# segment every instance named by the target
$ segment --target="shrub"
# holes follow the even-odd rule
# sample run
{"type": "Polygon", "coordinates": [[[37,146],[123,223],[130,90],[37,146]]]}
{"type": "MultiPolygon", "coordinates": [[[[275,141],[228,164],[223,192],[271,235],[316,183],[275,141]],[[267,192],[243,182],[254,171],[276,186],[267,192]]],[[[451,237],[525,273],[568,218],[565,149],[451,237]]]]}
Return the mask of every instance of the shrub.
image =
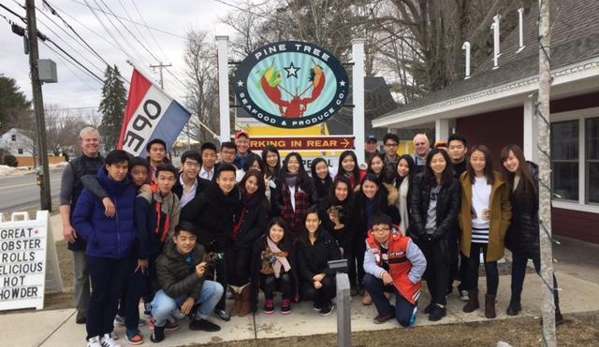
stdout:
{"type": "Polygon", "coordinates": [[[18,161],[16,157],[12,155],[8,154],[9,155],[5,155],[3,161],[4,165],[6,165],[12,167],[17,167],[18,165],[18,161]]]}

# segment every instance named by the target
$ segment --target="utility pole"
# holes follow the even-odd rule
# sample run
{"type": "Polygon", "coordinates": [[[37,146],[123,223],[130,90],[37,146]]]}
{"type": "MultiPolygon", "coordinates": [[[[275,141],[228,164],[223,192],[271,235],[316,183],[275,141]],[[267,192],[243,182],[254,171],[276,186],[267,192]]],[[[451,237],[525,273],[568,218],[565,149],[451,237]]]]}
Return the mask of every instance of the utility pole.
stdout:
{"type": "Polygon", "coordinates": [[[166,65],[161,62],[157,65],[150,65],[151,68],[159,68],[160,76],[160,83],[161,89],[164,89],[163,69],[163,68],[172,66],[172,64],[170,64],[166,65]]]}
{"type": "Polygon", "coordinates": [[[539,137],[538,141],[539,159],[539,203],[541,272],[543,293],[542,314],[543,321],[542,336],[545,347],[557,347],[555,324],[554,285],[553,278],[551,230],[551,210],[550,149],[550,98],[551,76],[550,49],[550,0],[539,0],[539,20],[538,24],[539,42],[539,87],[536,116],[543,117],[544,121],[538,121],[539,137]]]}
{"type": "Polygon", "coordinates": [[[48,163],[46,137],[45,129],[46,129],[44,114],[42,92],[41,84],[38,67],[39,57],[37,31],[36,25],[35,0],[26,0],[27,32],[29,47],[30,72],[31,76],[33,101],[37,129],[36,129],[38,148],[39,162],[42,168],[37,170],[38,180],[38,184],[40,187],[40,200],[41,210],[52,211],[50,188],[49,168],[48,163]]]}

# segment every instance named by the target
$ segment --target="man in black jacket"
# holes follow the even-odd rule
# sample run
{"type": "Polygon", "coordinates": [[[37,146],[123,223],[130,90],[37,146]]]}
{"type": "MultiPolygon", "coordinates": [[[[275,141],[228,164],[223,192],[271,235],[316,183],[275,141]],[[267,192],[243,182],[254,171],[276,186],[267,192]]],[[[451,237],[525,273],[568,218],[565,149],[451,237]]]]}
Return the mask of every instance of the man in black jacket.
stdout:
{"type": "Polygon", "coordinates": [[[182,221],[175,230],[173,238],[168,241],[156,262],[158,279],[162,289],[156,294],[152,304],[152,314],[155,319],[154,331],[151,337],[151,342],[159,342],[165,339],[164,331],[166,324],[173,310],[178,309],[185,315],[190,315],[196,307],[194,318],[189,325],[190,330],[201,330],[209,332],[219,331],[221,327],[207,320],[225,290],[219,283],[204,279],[208,264],[203,261],[204,253],[204,247],[196,242],[197,238],[193,225],[182,221]]]}
{"type": "MultiPolygon", "coordinates": [[[[218,254],[218,259],[215,264],[216,280],[226,288],[228,284],[225,263],[225,250],[227,243],[231,242],[231,236],[234,224],[240,210],[240,201],[239,192],[236,186],[236,169],[232,164],[222,163],[216,174],[216,184],[208,184],[206,189],[184,207],[181,211],[180,219],[194,224],[198,233],[198,242],[204,246],[207,252],[214,252],[218,254]]],[[[225,310],[225,297],[223,297],[216,307],[216,314],[225,321],[229,320],[230,316],[225,310]]]]}
{"type": "Polygon", "coordinates": [[[183,153],[181,157],[181,167],[182,171],[179,176],[173,188],[173,193],[179,197],[180,207],[182,209],[191,201],[199,197],[200,193],[203,192],[210,183],[210,181],[200,178],[199,175],[200,169],[202,162],[200,154],[193,150],[188,150],[183,153]]]}
{"type": "Polygon", "coordinates": [[[74,274],[74,294],[75,308],[77,309],[76,324],[82,324],[86,323],[86,313],[89,305],[90,297],[90,287],[89,272],[85,253],[86,245],[85,240],[79,236],[77,232],[72,225],[72,215],[80,195],[84,188],[81,178],[86,175],[90,175],[95,177],[98,171],[104,164],[104,158],[99,154],[100,144],[100,136],[98,131],[92,127],[85,127],[80,131],[79,138],[82,155],[72,160],[65,168],[62,174],[60,197],[60,213],[63,226],[63,237],[67,241],[68,249],[73,252],[74,274]]]}

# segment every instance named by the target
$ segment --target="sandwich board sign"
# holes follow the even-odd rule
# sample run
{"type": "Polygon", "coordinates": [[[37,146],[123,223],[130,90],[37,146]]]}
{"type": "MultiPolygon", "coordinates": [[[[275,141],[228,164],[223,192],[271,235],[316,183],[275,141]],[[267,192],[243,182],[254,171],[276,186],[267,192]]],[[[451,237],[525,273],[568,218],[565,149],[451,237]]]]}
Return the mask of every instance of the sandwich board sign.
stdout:
{"type": "Polygon", "coordinates": [[[44,296],[47,285],[57,290],[62,291],[62,283],[55,246],[50,228],[48,211],[37,211],[36,219],[30,220],[27,212],[13,213],[10,221],[4,221],[2,213],[0,219],[0,310],[8,310],[26,308],[43,309],[44,296]],[[50,275],[48,281],[45,275],[50,275]]]}

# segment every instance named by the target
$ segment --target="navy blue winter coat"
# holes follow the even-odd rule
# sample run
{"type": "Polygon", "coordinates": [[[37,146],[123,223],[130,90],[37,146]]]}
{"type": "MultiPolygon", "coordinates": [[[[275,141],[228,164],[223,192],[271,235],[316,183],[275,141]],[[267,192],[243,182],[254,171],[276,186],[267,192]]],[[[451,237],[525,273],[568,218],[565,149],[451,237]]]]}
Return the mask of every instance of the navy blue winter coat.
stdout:
{"type": "Polygon", "coordinates": [[[87,242],[86,254],[90,256],[107,258],[120,259],[134,255],[137,251],[138,238],[134,222],[134,205],[136,194],[136,190],[127,176],[124,181],[119,182],[112,180],[108,177],[106,167],[101,167],[96,178],[116,206],[116,215],[111,218],[105,216],[105,209],[100,199],[86,189],[82,191],[73,214],[73,223],[79,237],[83,237],[87,242]]]}

